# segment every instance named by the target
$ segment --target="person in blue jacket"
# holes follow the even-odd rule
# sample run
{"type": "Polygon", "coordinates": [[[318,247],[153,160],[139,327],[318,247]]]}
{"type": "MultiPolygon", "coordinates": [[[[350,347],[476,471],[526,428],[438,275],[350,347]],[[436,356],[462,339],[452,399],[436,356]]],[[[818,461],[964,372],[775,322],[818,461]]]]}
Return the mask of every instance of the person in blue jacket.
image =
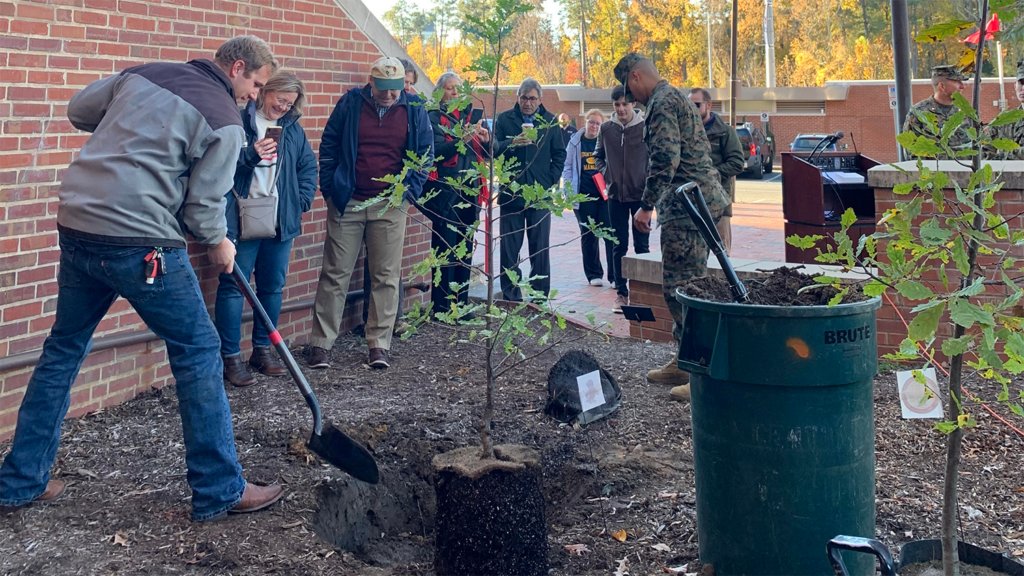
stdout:
{"type": "MultiPolygon", "coordinates": [[[[305,86],[294,74],[278,72],[263,86],[255,103],[251,103],[241,112],[247,145],[241,149],[235,169],[233,190],[226,195],[227,234],[236,244],[236,263],[242,274],[249,278],[255,270],[256,291],[258,299],[276,326],[282,303],[282,291],[286,281],[293,239],[301,234],[301,217],[311,206],[316,192],[318,171],[316,157],[299,122],[305,103],[305,86]],[[243,198],[276,197],[276,235],[268,238],[240,240],[238,199],[243,198]],[[280,127],[280,144],[267,135],[269,127],[280,127]]],[[[250,385],[255,381],[241,359],[240,349],[243,296],[231,274],[221,274],[215,305],[215,324],[220,335],[225,380],[238,387],[250,385]]],[[[252,333],[253,351],[248,361],[250,367],[266,375],[279,376],[287,373],[285,364],[271,352],[268,331],[258,322],[254,322],[252,333]]]]}
{"type": "Polygon", "coordinates": [[[329,352],[337,337],[343,319],[350,280],[365,237],[371,284],[365,334],[371,368],[389,368],[389,351],[398,311],[398,296],[409,207],[419,199],[431,168],[433,155],[433,131],[422,101],[413,101],[404,90],[405,68],[396,58],[382,57],[372,64],[368,83],[363,87],[350,90],[337,103],[325,127],[320,145],[321,192],[327,203],[327,234],[314,308],[314,317],[307,363],[310,368],[324,368],[330,365],[329,352]],[[386,195],[392,186],[381,179],[401,174],[410,151],[426,161],[422,169],[408,169],[403,178],[403,200],[400,206],[386,206],[379,200],[365,210],[355,210],[361,203],[386,195]]]}

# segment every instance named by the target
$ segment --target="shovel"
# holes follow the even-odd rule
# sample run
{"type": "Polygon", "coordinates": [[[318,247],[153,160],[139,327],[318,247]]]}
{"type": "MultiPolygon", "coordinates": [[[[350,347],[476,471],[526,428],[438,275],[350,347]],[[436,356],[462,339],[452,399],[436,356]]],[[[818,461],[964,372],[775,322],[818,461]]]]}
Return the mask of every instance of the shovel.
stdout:
{"type": "Polygon", "coordinates": [[[735,302],[748,303],[748,294],[744,285],[737,275],[724,249],[724,245],[716,227],[705,200],[697,184],[690,182],[679,187],[675,193],[683,198],[683,206],[696,226],[699,232],[715,255],[720,264],[728,282],[735,302]],[[694,200],[689,197],[692,193],[694,200]]]}
{"type": "Polygon", "coordinates": [[[291,374],[313,415],[313,433],[306,446],[326,461],[357,479],[373,484],[379,482],[379,472],[376,462],[367,450],[329,422],[323,420],[322,413],[317,399],[295,360],[247,281],[235,263],[232,274],[253,310],[254,314],[268,331],[270,340],[291,374]]]}

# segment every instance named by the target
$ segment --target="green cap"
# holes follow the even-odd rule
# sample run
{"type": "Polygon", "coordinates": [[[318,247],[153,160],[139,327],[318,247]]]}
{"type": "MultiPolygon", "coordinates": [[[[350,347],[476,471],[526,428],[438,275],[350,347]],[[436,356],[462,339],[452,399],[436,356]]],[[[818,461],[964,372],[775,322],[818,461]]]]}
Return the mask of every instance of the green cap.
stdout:
{"type": "Polygon", "coordinates": [[[952,80],[966,81],[968,77],[962,73],[961,69],[954,65],[944,65],[940,66],[936,66],[932,68],[932,79],[941,78],[952,80]]]}
{"type": "Polygon", "coordinates": [[[646,59],[638,53],[633,52],[626,55],[620,59],[614,69],[614,77],[624,86],[624,96],[626,100],[630,102],[634,100],[633,96],[627,84],[628,76],[633,67],[640,61],[646,59]]]}

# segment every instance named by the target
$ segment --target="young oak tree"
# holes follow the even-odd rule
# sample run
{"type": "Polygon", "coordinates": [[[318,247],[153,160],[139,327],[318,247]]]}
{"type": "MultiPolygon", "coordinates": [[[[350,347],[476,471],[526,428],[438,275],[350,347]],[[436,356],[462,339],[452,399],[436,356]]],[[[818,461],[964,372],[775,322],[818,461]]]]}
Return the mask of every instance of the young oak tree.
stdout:
{"type": "MultiPolygon", "coordinates": [[[[494,233],[499,219],[494,201],[502,189],[525,202],[522,210],[533,209],[545,210],[558,217],[578,203],[592,200],[585,195],[576,193],[568,186],[546,188],[539,184],[522,184],[515,179],[527,167],[498,153],[493,133],[486,143],[486,154],[457,178],[448,177],[445,182],[463,198],[456,209],[482,203],[482,218],[462,232],[453,220],[446,225],[456,233],[457,241],[440,250],[433,249],[428,257],[414,266],[412,277],[433,274],[432,283],[439,286],[442,266],[472,266],[486,285],[486,302],[462,304],[455,293],[468,289],[473,280],[450,284],[449,309],[437,310],[417,304],[407,317],[414,329],[432,318],[439,324],[453,329],[453,345],[474,346],[484,353],[486,403],[480,424],[482,458],[494,458],[491,428],[494,410],[495,380],[558,345],[583,339],[566,331],[567,322],[550,301],[558,293],[545,294],[534,289],[532,284],[539,276],[521,277],[513,269],[495,270],[493,254],[502,234],[494,233]],[[522,302],[499,302],[494,298],[495,285],[503,274],[520,290],[524,298],[522,302]],[[480,235],[486,255],[483,266],[473,266],[464,262],[480,235]]],[[[499,74],[509,56],[506,44],[519,18],[535,8],[522,0],[495,0],[486,13],[466,15],[466,31],[482,41],[485,50],[466,71],[494,83],[488,89],[476,88],[467,80],[460,88],[460,96],[446,104],[448,110],[468,108],[474,101],[481,103],[484,95],[491,98],[491,110],[498,110],[499,74]]],[[[362,203],[358,209],[383,209],[402,206],[405,189],[404,178],[410,170],[429,171],[429,160],[410,153],[400,173],[381,178],[390,185],[382,195],[362,203]]],[[[532,146],[550,128],[546,138],[561,137],[557,124],[542,124],[524,130],[523,138],[510,146],[532,146]]],[[[474,127],[459,122],[443,129],[456,140],[460,154],[466,154],[468,147],[464,138],[474,127]]],[[[590,219],[582,233],[614,241],[611,231],[590,219]]],[[[424,104],[429,109],[438,109],[439,92],[424,104]]],[[[434,190],[420,198],[422,204],[438,193],[434,190]]],[[[577,240],[579,235],[563,243],[545,249],[555,248],[577,240]]],[[[402,339],[408,338],[414,330],[403,334],[402,339]]],[[[589,315],[590,324],[594,324],[594,315],[589,315]]],[[[434,158],[436,164],[446,159],[434,158]]]]}
{"type": "MultiPolygon", "coordinates": [[[[985,125],[979,115],[980,74],[975,76],[973,88],[974,106],[958,92],[952,98],[957,111],[941,126],[935,114],[917,112],[929,134],[901,133],[896,141],[918,159],[916,181],[895,185],[893,192],[908,199],[885,212],[877,224],[882,230],[854,241],[847,232],[857,219],[851,208],[842,215],[840,232],[831,236],[836,248],[818,249],[818,261],[867,274],[871,279],[862,290],[871,297],[892,289],[905,299],[918,303],[899,351],[885,357],[897,361],[923,361],[925,369],[933,363],[938,329],[945,313],[954,325],[952,337],[942,340],[940,347],[949,364],[947,418],[934,427],[947,438],[942,514],[943,569],[945,576],[959,576],[956,530],[958,473],[964,432],[978,425],[964,396],[964,380],[973,377],[995,381],[1003,387],[995,399],[1024,419],[1024,389],[1011,391],[1012,377],[1024,373],[1024,320],[1013,311],[1024,293],[1019,285],[1024,279],[1024,230],[1009,229],[1022,216],[998,214],[995,196],[1005,182],[983,158],[1017,150],[1018,143],[1000,136],[999,128],[1024,120],[1024,109],[1005,111],[985,125]],[[971,168],[966,187],[939,169],[939,164],[926,159],[944,156],[971,168]],[[968,143],[952,147],[949,141],[957,130],[967,131],[968,143]]],[[[968,21],[952,21],[935,26],[919,34],[918,42],[938,42],[975,24],[968,21]]],[[[984,43],[975,50],[969,48],[959,62],[966,71],[980,69],[984,43]]],[[[819,235],[800,237],[793,235],[786,242],[805,248],[814,247],[823,237],[819,235]]],[[[835,286],[841,292],[830,304],[837,304],[850,289],[836,278],[824,276],[817,281],[835,286]]],[[[995,0],[991,6],[1005,20],[1015,16],[1004,9],[1012,3],[1007,0],[995,0]]],[[[981,0],[978,29],[987,21],[989,2],[981,0]]],[[[917,382],[926,383],[921,368],[912,371],[917,382]]]]}

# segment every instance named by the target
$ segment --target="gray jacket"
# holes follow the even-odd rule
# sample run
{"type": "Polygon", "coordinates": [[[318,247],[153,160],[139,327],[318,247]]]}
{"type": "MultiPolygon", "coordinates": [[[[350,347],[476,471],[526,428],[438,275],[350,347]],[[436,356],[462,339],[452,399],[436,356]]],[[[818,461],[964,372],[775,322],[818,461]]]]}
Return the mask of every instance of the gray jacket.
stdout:
{"type": "Polygon", "coordinates": [[[602,124],[595,153],[597,165],[604,175],[608,188],[609,198],[622,202],[641,202],[648,172],[648,151],[644,136],[644,118],[641,110],[635,110],[633,119],[625,127],[614,114],[611,119],[602,124]]]}
{"type": "Polygon", "coordinates": [[[244,142],[244,132],[229,78],[209,60],[194,60],[187,63],[154,63],[137,66],[90,84],[70,99],[67,117],[76,128],[93,133],[67,171],[59,191],[58,228],[61,233],[83,240],[116,245],[184,248],[186,231],[203,245],[216,245],[226,237],[225,195],[231,189],[235,163],[244,142]]]}

